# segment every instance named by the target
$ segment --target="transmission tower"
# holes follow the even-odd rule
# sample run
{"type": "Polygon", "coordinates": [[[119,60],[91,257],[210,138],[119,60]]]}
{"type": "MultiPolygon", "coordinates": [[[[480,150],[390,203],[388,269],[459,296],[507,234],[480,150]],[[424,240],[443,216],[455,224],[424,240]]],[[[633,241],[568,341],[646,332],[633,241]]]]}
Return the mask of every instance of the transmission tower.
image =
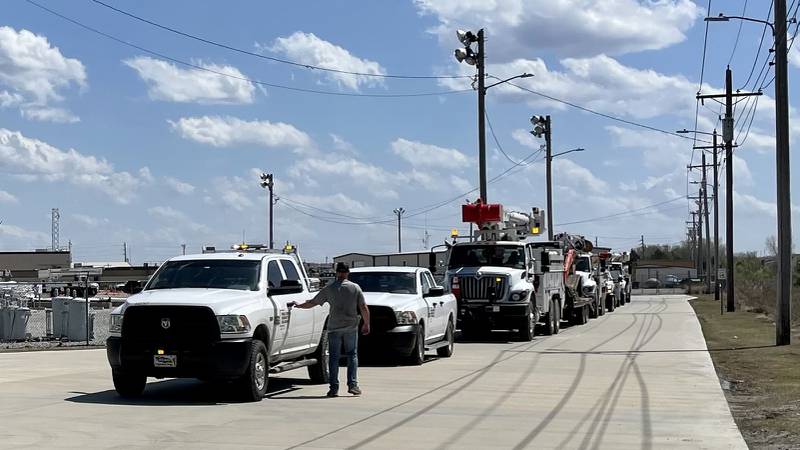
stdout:
{"type": "Polygon", "coordinates": [[[51,211],[51,243],[53,251],[58,251],[60,246],[59,239],[60,213],[58,208],[53,208],[51,211]]]}

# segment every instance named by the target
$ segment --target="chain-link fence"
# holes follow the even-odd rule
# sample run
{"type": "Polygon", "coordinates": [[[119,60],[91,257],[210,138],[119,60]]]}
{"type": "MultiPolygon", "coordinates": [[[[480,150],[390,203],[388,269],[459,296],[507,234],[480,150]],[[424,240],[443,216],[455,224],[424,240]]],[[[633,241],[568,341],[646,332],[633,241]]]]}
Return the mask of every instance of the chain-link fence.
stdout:
{"type": "Polygon", "coordinates": [[[43,298],[35,289],[35,285],[17,284],[1,284],[0,289],[0,349],[45,348],[71,346],[104,345],[107,338],[111,311],[114,305],[111,299],[92,298],[88,300],[82,298],[66,297],[43,298]]]}

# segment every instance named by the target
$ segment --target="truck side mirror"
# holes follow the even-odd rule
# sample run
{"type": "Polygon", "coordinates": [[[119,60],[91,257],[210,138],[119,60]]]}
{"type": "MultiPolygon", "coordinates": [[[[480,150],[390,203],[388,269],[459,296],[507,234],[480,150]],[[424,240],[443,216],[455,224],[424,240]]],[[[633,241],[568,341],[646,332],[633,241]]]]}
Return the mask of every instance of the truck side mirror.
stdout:
{"type": "Polygon", "coordinates": [[[435,287],[430,287],[429,291],[427,293],[423,294],[423,297],[440,297],[444,295],[444,287],[438,286],[433,286],[435,287]]]}
{"type": "Polygon", "coordinates": [[[303,287],[299,280],[282,280],[280,287],[273,287],[268,289],[267,295],[271,296],[276,295],[282,295],[299,293],[303,293],[303,287]]]}

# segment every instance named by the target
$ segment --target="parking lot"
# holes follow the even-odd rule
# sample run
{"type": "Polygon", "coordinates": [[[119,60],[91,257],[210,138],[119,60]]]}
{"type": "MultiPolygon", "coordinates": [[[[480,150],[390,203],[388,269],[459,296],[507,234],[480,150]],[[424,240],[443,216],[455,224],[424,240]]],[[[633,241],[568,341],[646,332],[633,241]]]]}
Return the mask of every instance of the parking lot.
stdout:
{"type": "Polygon", "coordinates": [[[531,342],[512,342],[503,335],[494,336],[491,342],[459,342],[452,359],[430,359],[419,368],[369,363],[359,371],[364,397],[323,398],[328,386],[309,384],[305,371],[289,372],[271,378],[268,398],[258,403],[238,403],[229,392],[215,385],[191,380],[151,380],[142,399],[124,402],[114,392],[104,350],[86,350],[0,354],[0,442],[2,447],[76,447],[209,448],[214,447],[309,448],[747,448],[732,418],[687,296],[635,296],[631,304],[580,327],[565,328],[557,336],[538,336],[531,342]]]}

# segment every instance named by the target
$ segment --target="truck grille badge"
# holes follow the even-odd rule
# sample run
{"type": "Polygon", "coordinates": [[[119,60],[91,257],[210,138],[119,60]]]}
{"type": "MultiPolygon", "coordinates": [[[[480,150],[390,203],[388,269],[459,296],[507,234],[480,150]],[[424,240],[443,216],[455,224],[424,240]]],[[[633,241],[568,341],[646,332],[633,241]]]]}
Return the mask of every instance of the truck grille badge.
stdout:
{"type": "Polygon", "coordinates": [[[161,327],[166,330],[170,328],[171,324],[170,318],[162,318],[161,321],[161,327]]]}

